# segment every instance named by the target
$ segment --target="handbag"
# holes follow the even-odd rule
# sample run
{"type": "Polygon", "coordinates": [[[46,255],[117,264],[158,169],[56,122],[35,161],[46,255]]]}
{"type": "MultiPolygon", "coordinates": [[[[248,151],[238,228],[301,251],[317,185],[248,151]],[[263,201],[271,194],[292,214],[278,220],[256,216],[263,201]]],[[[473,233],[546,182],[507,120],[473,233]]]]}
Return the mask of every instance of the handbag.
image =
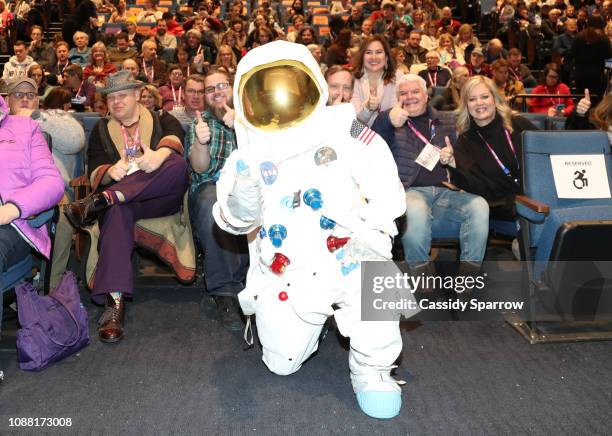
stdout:
{"type": "Polygon", "coordinates": [[[79,291],[74,273],[67,271],[63,276],[59,284],[49,295],[43,296],[39,295],[33,285],[27,282],[19,285],[15,288],[18,307],[18,317],[21,328],[17,333],[17,341],[18,363],[21,370],[38,371],[79,351],[89,343],[88,319],[86,310],[81,303],[79,291]]]}

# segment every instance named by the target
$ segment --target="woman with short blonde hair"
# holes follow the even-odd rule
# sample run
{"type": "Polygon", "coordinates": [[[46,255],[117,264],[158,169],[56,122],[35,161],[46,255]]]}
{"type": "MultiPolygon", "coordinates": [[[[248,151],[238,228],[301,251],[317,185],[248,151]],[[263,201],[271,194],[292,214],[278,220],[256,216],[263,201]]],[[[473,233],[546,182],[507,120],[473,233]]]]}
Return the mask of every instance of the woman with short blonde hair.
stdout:
{"type": "Polygon", "coordinates": [[[151,111],[156,111],[161,109],[162,105],[162,98],[156,87],[152,85],[146,85],[141,88],[140,93],[140,103],[144,106],[151,111]]]}

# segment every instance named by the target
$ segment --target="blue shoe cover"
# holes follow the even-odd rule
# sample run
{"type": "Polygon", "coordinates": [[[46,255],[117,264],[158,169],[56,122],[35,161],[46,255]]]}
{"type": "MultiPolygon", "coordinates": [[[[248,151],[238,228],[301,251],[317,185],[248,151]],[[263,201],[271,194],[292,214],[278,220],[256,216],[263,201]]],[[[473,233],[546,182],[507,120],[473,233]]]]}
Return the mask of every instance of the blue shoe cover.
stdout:
{"type": "Polygon", "coordinates": [[[356,394],[358,403],[362,411],[367,415],[374,418],[385,419],[393,418],[399,414],[401,407],[401,392],[391,391],[363,391],[356,394]]]}

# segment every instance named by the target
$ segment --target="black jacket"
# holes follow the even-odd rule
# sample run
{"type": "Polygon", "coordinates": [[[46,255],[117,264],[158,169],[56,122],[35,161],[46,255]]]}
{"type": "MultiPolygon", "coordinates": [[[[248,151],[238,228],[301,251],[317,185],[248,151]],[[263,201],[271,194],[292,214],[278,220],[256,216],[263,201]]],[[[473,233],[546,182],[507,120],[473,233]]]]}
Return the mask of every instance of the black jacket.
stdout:
{"type": "Polygon", "coordinates": [[[512,121],[513,131],[510,136],[516,153],[516,158],[508,144],[504,131],[501,117],[497,116],[488,126],[480,127],[472,122],[469,129],[458,137],[454,152],[456,168],[451,170],[451,177],[454,184],[465,191],[482,196],[489,202],[491,218],[511,220],[515,220],[514,197],[522,192],[521,168],[523,159],[522,132],[529,130],[539,130],[528,120],[519,116],[513,116],[512,121]],[[511,171],[511,176],[506,175],[489,150],[482,138],[488,142],[504,165],[511,171]]]}

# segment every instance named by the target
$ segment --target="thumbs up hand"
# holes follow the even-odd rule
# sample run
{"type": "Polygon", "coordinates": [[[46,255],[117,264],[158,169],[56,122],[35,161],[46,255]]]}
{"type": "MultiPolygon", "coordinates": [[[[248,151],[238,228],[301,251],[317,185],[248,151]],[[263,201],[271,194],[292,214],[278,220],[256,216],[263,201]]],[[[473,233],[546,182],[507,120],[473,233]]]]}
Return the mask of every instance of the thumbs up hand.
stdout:
{"type": "Polygon", "coordinates": [[[222,119],[222,120],[227,127],[232,128],[233,128],[234,124],[235,116],[235,110],[229,107],[227,103],[224,103],[225,114],[222,119]]]}
{"type": "Polygon", "coordinates": [[[210,140],[210,130],[207,123],[202,119],[200,111],[196,111],[196,116],[195,133],[197,142],[201,145],[206,145],[210,140]]]}
{"type": "Polygon", "coordinates": [[[366,104],[366,106],[368,110],[373,112],[378,110],[380,106],[380,99],[376,94],[376,88],[371,88],[370,91],[370,95],[368,100],[366,104]]]}
{"type": "Polygon", "coordinates": [[[398,103],[397,105],[393,107],[391,111],[389,112],[389,116],[390,120],[394,127],[398,128],[403,126],[406,122],[408,118],[408,112],[403,109],[402,105],[398,103]]]}
{"type": "Polygon", "coordinates": [[[591,106],[590,93],[588,89],[584,89],[584,97],[579,101],[577,106],[576,113],[580,116],[585,116],[586,112],[590,109],[591,106]]]}
{"type": "Polygon", "coordinates": [[[444,165],[449,165],[454,168],[455,167],[454,152],[453,147],[450,140],[448,136],[446,136],[445,139],[446,146],[440,150],[440,162],[444,165]]]}

